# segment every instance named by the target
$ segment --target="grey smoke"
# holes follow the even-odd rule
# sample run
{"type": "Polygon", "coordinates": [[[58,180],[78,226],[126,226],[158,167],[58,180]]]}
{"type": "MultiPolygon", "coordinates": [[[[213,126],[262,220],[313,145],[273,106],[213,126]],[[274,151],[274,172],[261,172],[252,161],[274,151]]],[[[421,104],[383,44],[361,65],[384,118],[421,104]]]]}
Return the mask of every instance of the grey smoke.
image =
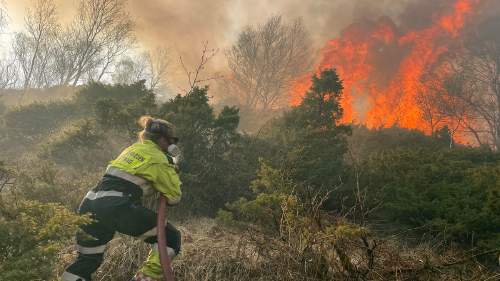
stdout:
{"type": "MultiPolygon", "coordinates": [[[[456,0],[277,0],[273,1],[263,0],[129,0],[128,7],[131,15],[137,24],[136,33],[138,42],[147,49],[153,49],[157,47],[168,47],[172,52],[173,65],[178,65],[178,57],[182,56],[187,65],[193,67],[198,62],[203,42],[208,41],[210,47],[222,49],[210,64],[208,71],[226,71],[226,66],[223,50],[229,47],[235,40],[239,31],[247,25],[253,25],[263,23],[272,15],[282,15],[285,20],[292,20],[300,16],[311,35],[315,47],[318,51],[329,40],[338,36],[343,29],[353,23],[364,19],[375,20],[382,16],[389,16],[400,29],[417,28],[426,24],[432,19],[432,15],[444,9],[448,9],[456,0]]],[[[13,9],[17,15],[11,15],[17,22],[22,24],[23,15],[18,13],[23,10],[31,2],[27,0],[7,0],[7,7],[13,9]]],[[[62,16],[72,14],[70,10],[78,1],[56,0],[62,16]],[[67,4],[72,1],[73,5],[67,4]]],[[[171,81],[183,76],[183,70],[178,67],[175,72],[168,74],[174,77],[171,81]]],[[[500,1],[494,0],[483,0],[496,6],[500,1]]]]}

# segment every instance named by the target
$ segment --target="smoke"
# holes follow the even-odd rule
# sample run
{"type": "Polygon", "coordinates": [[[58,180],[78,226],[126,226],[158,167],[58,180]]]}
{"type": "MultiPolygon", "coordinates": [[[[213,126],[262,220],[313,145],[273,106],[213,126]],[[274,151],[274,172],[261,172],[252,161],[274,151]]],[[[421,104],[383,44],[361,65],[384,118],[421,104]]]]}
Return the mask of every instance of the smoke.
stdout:
{"type": "Polygon", "coordinates": [[[291,21],[297,18],[301,18],[310,34],[316,51],[321,49],[325,43],[332,38],[338,36],[341,30],[353,22],[366,18],[377,18],[383,15],[397,18],[402,14],[409,3],[422,2],[417,0],[383,0],[379,1],[363,0],[281,0],[277,1],[257,0],[253,1],[229,0],[198,1],[194,0],[179,1],[168,0],[129,0],[130,12],[137,24],[137,39],[146,48],[151,48],[168,46],[171,51],[174,68],[169,74],[177,84],[182,84],[185,77],[184,70],[179,67],[178,60],[181,55],[186,65],[193,67],[199,62],[203,42],[208,42],[210,47],[220,49],[218,55],[212,59],[205,72],[225,72],[227,68],[224,52],[237,38],[238,34],[245,26],[263,24],[271,15],[282,15],[285,21],[291,21]]]}
{"type": "Polygon", "coordinates": [[[208,40],[213,47],[226,48],[234,42],[240,30],[246,26],[263,23],[266,19],[273,15],[281,15],[287,20],[302,18],[313,39],[316,46],[320,47],[328,40],[338,35],[341,30],[353,22],[365,18],[376,18],[383,15],[397,17],[404,12],[408,3],[421,2],[416,0],[383,0],[379,1],[363,0],[284,0],[276,1],[258,0],[254,1],[230,0],[199,1],[193,0],[180,1],[166,0],[151,0],[147,1],[131,0],[129,4],[131,13],[138,24],[137,33],[140,41],[148,45],[161,46],[168,45],[189,57],[196,57],[203,42],[208,40]]]}
{"type": "MultiPolygon", "coordinates": [[[[128,0],[128,6],[129,12],[137,24],[136,33],[138,41],[144,48],[151,49],[158,47],[168,47],[174,51],[176,58],[181,54],[188,64],[195,64],[199,60],[200,52],[204,42],[209,41],[209,46],[223,50],[229,47],[235,40],[240,30],[246,26],[263,23],[268,18],[273,15],[282,15],[286,21],[301,17],[311,35],[315,45],[318,49],[328,40],[338,35],[341,30],[353,22],[365,18],[376,18],[383,15],[396,18],[404,12],[408,4],[423,2],[416,0],[382,0],[378,1],[366,0],[285,0],[272,1],[262,0],[249,1],[237,0],[217,0],[207,1],[187,0],[183,1],[167,0],[128,0]]],[[[12,20],[11,26],[15,30],[21,30],[23,23],[26,9],[32,4],[33,0],[6,0],[6,5],[12,20]]],[[[56,0],[59,13],[64,22],[74,16],[78,1],[56,0]]],[[[215,69],[223,68],[225,64],[222,51],[214,61],[215,69]]],[[[431,3],[437,1],[426,1],[431,3]]]]}
{"type": "MultiPolygon", "coordinates": [[[[246,1],[242,0],[215,0],[209,1],[187,0],[182,1],[168,0],[128,0],[127,7],[131,16],[136,23],[136,32],[137,41],[142,48],[152,50],[158,47],[168,47],[171,52],[172,70],[169,74],[174,84],[182,85],[182,78],[185,74],[183,69],[179,67],[179,57],[181,55],[187,67],[193,68],[199,61],[204,42],[208,42],[210,48],[219,48],[219,52],[208,65],[206,72],[225,72],[227,68],[224,52],[236,39],[239,33],[245,26],[260,24],[273,15],[282,15],[285,21],[301,18],[311,36],[315,49],[320,50],[326,42],[339,36],[343,29],[355,22],[372,21],[384,16],[389,17],[400,29],[417,29],[427,24],[441,10],[449,7],[450,0],[280,0],[273,1],[263,0],[246,1]]],[[[29,0],[6,0],[7,6],[15,28],[23,25],[24,18],[24,10],[33,2],[29,0]]],[[[71,18],[79,1],[56,0],[60,15],[64,18],[71,18]]],[[[312,54],[319,58],[318,54],[312,54]]]]}
{"type": "MultiPolygon", "coordinates": [[[[168,0],[128,0],[128,8],[131,15],[137,24],[136,34],[140,43],[147,47],[168,46],[187,57],[189,61],[197,59],[201,48],[204,41],[208,41],[211,46],[223,49],[231,45],[235,40],[239,31],[247,25],[252,25],[263,23],[269,16],[280,14],[286,19],[291,20],[300,17],[310,32],[316,46],[320,47],[327,41],[339,35],[340,31],[352,23],[365,19],[375,19],[382,16],[387,16],[393,19],[395,23],[412,29],[427,23],[432,15],[449,6],[450,1],[446,0],[330,0],[279,0],[275,1],[261,0],[248,1],[238,0],[215,0],[209,1],[187,0],[182,1],[168,0]]],[[[5,0],[14,27],[19,28],[23,24],[25,11],[34,0],[5,0]]],[[[56,0],[60,16],[65,20],[73,18],[78,1],[56,0]]]]}

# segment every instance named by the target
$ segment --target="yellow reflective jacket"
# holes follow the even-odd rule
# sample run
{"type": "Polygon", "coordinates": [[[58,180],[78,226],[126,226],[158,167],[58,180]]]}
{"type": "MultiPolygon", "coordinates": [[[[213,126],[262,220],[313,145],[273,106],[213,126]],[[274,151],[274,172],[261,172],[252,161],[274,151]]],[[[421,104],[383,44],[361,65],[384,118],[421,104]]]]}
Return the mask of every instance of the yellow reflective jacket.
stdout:
{"type": "Polygon", "coordinates": [[[117,168],[131,174],[145,179],[151,183],[154,188],[167,197],[169,204],[174,204],[180,201],[181,195],[181,182],[177,173],[174,165],[170,164],[166,156],[157,144],[150,140],[144,140],[146,141],[134,143],[127,148],[114,160],[109,163],[109,166],[117,168]]]}

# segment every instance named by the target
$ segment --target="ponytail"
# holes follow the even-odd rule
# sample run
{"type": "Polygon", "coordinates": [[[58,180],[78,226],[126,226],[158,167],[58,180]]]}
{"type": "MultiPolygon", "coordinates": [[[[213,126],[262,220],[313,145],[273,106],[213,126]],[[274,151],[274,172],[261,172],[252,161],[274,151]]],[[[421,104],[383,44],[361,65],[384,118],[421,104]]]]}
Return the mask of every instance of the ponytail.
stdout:
{"type": "Polygon", "coordinates": [[[145,116],[141,116],[138,121],[138,125],[142,128],[142,131],[139,132],[138,137],[139,141],[143,142],[143,141],[148,139],[152,140],[152,136],[153,137],[150,133],[147,132],[147,128],[150,127],[151,127],[151,123],[152,123],[154,119],[151,116],[147,115],[143,115],[145,116]]]}
{"type": "Polygon", "coordinates": [[[148,115],[144,115],[139,118],[138,123],[141,128],[144,129],[153,121],[153,119],[152,117],[148,115]]]}

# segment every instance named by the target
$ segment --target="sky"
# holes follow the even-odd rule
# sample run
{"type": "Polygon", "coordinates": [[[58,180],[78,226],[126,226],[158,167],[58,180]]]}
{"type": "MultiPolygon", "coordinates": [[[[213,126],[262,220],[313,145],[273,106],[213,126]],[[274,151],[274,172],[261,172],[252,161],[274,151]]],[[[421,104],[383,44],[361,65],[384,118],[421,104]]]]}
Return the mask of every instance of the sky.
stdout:
{"type": "MultiPolygon", "coordinates": [[[[246,26],[262,23],[272,15],[281,15],[287,20],[292,20],[299,17],[303,19],[306,26],[310,32],[315,43],[320,45],[338,34],[341,29],[356,19],[367,16],[392,15],[399,15],[409,0],[279,0],[275,1],[261,0],[188,0],[181,1],[173,0],[129,0],[127,5],[130,15],[137,24],[136,35],[142,47],[166,46],[185,56],[190,60],[196,58],[204,42],[208,41],[212,47],[223,49],[228,47],[236,38],[240,30],[246,26]]],[[[9,15],[9,25],[2,35],[4,42],[14,32],[22,30],[25,12],[34,0],[3,0],[4,4],[9,15]]],[[[70,21],[78,4],[78,0],[55,0],[61,21],[70,21]]]]}

